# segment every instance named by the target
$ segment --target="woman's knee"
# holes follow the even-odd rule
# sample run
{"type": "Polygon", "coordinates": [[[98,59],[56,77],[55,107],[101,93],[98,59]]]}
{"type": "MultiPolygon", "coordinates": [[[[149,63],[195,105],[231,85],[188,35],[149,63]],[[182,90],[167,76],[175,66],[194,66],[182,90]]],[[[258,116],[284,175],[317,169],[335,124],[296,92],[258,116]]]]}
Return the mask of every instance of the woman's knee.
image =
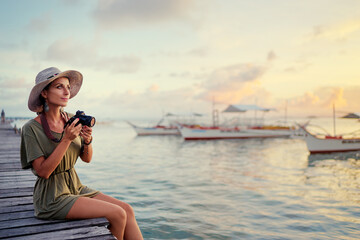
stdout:
{"type": "Polygon", "coordinates": [[[111,221],[118,221],[123,222],[125,223],[127,219],[127,212],[122,207],[118,206],[115,205],[113,209],[107,214],[107,218],[111,221]]]}
{"type": "Polygon", "coordinates": [[[135,215],[134,210],[130,204],[126,203],[125,203],[123,207],[126,212],[126,213],[129,218],[131,217],[135,217],[135,215]]]}

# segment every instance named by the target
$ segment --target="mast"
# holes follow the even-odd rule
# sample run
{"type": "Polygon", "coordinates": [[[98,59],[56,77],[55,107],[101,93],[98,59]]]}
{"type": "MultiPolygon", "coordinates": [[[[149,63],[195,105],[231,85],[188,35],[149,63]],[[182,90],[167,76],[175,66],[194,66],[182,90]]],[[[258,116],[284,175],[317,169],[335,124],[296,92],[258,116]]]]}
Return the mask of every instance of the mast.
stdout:
{"type": "Polygon", "coordinates": [[[287,124],[287,112],[288,100],[286,100],[285,105],[285,127],[287,124]]]}
{"type": "Polygon", "coordinates": [[[215,101],[213,96],[212,112],[213,127],[217,127],[219,124],[219,113],[217,109],[215,109],[215,101]]]}
{"type": "Polygon", "coordinates": [[[335,103],[333,103],[333,126],[334,136],[336,136],[336,130],[335,115],[335,103]]]}

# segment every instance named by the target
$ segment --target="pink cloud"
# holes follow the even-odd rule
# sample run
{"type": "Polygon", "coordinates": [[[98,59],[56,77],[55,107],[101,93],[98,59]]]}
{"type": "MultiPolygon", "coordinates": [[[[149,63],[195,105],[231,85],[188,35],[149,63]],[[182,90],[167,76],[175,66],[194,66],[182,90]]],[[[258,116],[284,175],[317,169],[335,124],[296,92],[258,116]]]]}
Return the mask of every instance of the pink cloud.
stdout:
{"type": "Polygon", "coordinates": [[[360,86],[344,87],[323,87],[316,89],[312,92],[307,92],[299,96],[289,99],[288,104],[289,113],[293,115],[300,116],[304,117],[309,115],[324,116],[331,116],[332,112],[333,104],[335,104],[336,111],[341,112],[346,111],[353,112],[359,111],[360,107],[360,103],[358,100],[358,91],[360,90],[360,86]]]}

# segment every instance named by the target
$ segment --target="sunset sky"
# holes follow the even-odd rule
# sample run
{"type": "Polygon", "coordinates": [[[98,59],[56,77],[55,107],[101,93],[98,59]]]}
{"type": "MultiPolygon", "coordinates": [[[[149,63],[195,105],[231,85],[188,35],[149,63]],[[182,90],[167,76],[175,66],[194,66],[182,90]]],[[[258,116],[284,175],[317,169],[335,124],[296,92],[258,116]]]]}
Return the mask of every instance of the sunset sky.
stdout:
{"type": "Polygon", "coordinates": [[[67,110],[71,112],[81,109],[94,116],[123,118],[160,117],[164,112],[183,113],[196,112],[210,114],[214,99],[216,108],[223,110],[229,104],[256,104],[277,109],[277,114],[282,115],[286,105],[289,116],[331,116],[333,103],[340,115],[344,112],[360,112],[360,0],[306,0],[300,1],[274,0],[82,0],[0,0],[0,108],[5,110],[8,116],[35,116],[27,107],[28,96],[38,72],[47,67],[55,66],[62,70],[76,69],[84,75],[83,85],[78,95],[69,103],[67,110]]]}

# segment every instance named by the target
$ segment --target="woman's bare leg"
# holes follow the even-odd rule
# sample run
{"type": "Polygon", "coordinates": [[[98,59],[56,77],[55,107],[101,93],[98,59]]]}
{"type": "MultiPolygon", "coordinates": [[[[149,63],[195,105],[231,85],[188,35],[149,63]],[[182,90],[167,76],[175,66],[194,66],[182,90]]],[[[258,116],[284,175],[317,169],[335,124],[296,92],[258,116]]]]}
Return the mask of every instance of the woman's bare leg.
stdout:
{"type": "Polygon", "coordinates": [[[68,219],[85,219],[103,217],[107,218],[111,226],[110,231],[117,239],[122,240],[124,236],[127,219],[126,211],[118,205],[108,202],[93,198],[83,197],[79,197],[74,204],[68,213],[66,217],[68,219]]]}
{"type": "Polygon", "coordinates": [[[120,207],[126,211],[127,220],[125,228],[124,238],[127,240],[142,240],[143,238],[142,234],[138,226],[133,209],[130,205],[117,199],[102,193],[101,193],[97,195],[93,198],[95,199],[107,202],[113,204],[114,204],[120,207]]]}

